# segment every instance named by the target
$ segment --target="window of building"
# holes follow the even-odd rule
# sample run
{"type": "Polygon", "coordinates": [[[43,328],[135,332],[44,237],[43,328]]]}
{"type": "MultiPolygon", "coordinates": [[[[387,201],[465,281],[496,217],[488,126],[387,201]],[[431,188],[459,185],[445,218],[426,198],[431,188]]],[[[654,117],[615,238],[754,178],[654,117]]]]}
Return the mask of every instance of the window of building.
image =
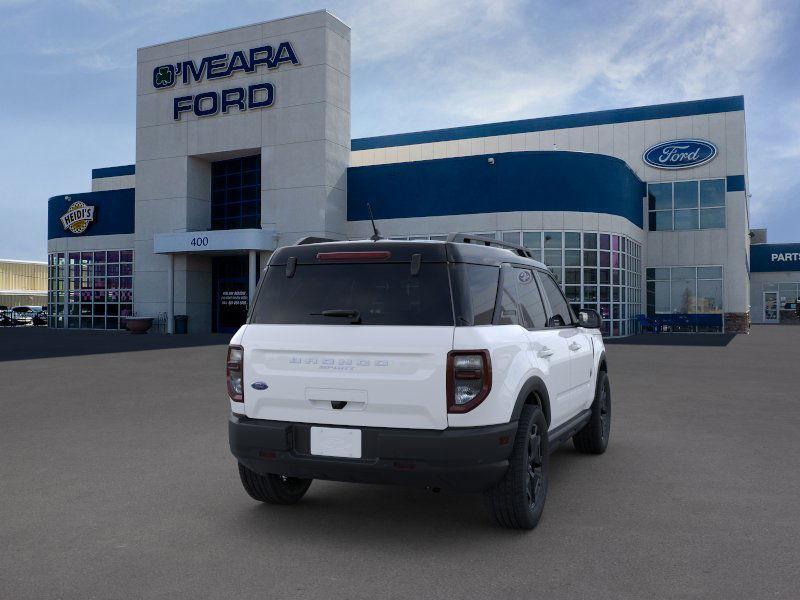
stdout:
{"type": "Polygon", "coordinates": [[[261,221],[261,164],[260,155],[251,156],[214,162],[211,166],[212,175],[211,229],[215,230],[226,229],[259,228],[261,221]]]}
{"type": "MultiPolygon", "coordinates": [[[[613,337],[629,335],[638,332],[636,316],[642,313],[642,294],[641,245],[636,241],[617,234],[598,232],[560,231],[527,231],[512,230],[497,232],[481,232],[472,234],[501,240],[526,247],[535,259],[543,262],[549,266],[574,312],[583,307],[597,310],[603,318],[602,331],[604,335],[613,337]]],[[[416,236],[411,239],[446,239],[444,235],[416,236]]],[[[408,236],[394,236],[389,239],[409,239],[408,236]]]]}
{"type": "Polygon", "coordinates": [[[648,185],[649,231],[677,230],[691,230],[725,228],[725,179],[719,179],[696,181],[684,181],[665,183],[653,183],[648,185]]]}
{"type": "Polygon", "coordinates": [[[675,331],[721,331],[724,306],[723,270],[721,266],[706,266],[702,267],[670,267],[650,268],[646,269],[647,315],[660,321],[663,328],[675,331]]]}
{"type": "Polygon", "coordinates": [[[117,250],[59,253],[50,254],[48,258],[48,301],[49,326],[54,327],[64,327],[64,318],[68,328],[103,329],[121,329],[123,318],[133,315],[133,250],[117,250]]]}
{"type": "Polygon", "coordinates": [[[522,245],[529,249],[535,259],[542,261],[549,266],[574,311],[584,308],[591,308],[598,311],[603,319],[602,331],[604,335],[613,337],[628,335],[637,332],[636,315],[641,313],[641,244],[622,235],[601,232],[555,231],[527,231],[523,232],[503,232],[505,240],[514,235],[521,236],[522,245]]]}

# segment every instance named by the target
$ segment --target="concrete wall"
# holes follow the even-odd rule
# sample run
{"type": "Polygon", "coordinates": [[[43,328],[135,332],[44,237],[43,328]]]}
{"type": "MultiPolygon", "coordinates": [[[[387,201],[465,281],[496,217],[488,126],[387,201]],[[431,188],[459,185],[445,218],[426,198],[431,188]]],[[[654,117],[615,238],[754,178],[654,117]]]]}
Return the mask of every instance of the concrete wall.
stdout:
{"type": "MultiPolygon", "coordinates": [[[[48,253],[59,252],[69,252],[103,250],[123,250],[134,249],[135,234],[122,234],[120,235],[90,236],[78,237],[57,238],[48,240],[48,253]]],[[[138,256],[134,255],[134,262],[138,261],[138,256]]]]}
{"type": "MultiPolygon", "coordinates": [[[[596,231],[622,234],[641,243],[645,242],[645,232],[623,217],[598,213],[566,212],[550,211],[546,212],[532,211],[520,211],[518,212],[493,213],[380,220],[376,223],[382,235],[387,237],[443,235],[456,232],[476,232],[533,231],[554,230],[552,231],[596,231]]],[[[367,221],[349,222],[348,235],[349,239],[362,239],[372,234],[371,224],[367,221]]]]}
{"type": "MultiPolygon", "coordinates": [[[[262,227],[280,232],[280,243],[290,243],[303,235],[346,236],[346,177],[350,138],[350,29],[326,10],[139,49],[137,56],[136,223],[134,294],[137,312],[166,312],[168,256],[153,254],[154,234],[209,229],[210,161],[261,153],[262,173],[262,227]],[[158,90],[151,84],[154,67],[191,59],[198,65],[202,57],[270,44],[274,46],[289,40],[299,59],[300,65],[284,64],[274,71],[262,67],[252,73],[237,72],[229,78],[182,85],[180,79],[173,88],[158,90]],[[273,107],[199,118],[186,112],[178,122],[173,119],[173,97],[265,82],[275,85],[275,101],[273,107]]],[[[189,315],[190,331],[208,331],[211,326],[211,289],[210,258],[196,255],[177,255],[175,265],[175,312],[189,315]]]]}
{"type": "Polygon", "coordinates": [[[135,186],[135,175],[124,175],[122,176],[116,176],[96,178],[92,178],[92,192],[134,188],[135,186]]]}

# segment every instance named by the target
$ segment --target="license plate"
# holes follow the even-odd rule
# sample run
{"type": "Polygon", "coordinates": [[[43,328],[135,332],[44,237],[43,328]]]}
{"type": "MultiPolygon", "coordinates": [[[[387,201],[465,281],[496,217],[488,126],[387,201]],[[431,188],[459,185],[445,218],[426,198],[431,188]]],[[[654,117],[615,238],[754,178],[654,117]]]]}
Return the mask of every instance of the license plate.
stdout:
{"type": "Polygon", "coordinates": [[[341,457],[352,458],[361,458],[362,454],[361,435],[361,429],[317,427],[312,426],[310,437],[310,450],[312,455],[341,457]]]}

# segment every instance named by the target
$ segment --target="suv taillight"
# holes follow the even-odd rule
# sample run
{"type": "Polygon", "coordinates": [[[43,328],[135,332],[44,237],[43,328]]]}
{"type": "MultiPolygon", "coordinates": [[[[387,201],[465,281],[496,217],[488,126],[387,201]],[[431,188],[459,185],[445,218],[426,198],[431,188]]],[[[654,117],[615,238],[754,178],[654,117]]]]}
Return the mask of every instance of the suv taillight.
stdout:
{"type": "Polygon", "coordinates": [[[459,350],[448,352],[446,391],[447,389],[447,412],[452,413],[465,413],[475,408],[487,397],[491,388],[491,364],[488,350],[459,350]]]}
{"type": "Polygon", "coordinates": [[[228,393],[231,400],[237,402],[243,402],[243,350],[242,346],[232,345],[228,347],[226,375],[227,373],[227,383],[228,393]]]}

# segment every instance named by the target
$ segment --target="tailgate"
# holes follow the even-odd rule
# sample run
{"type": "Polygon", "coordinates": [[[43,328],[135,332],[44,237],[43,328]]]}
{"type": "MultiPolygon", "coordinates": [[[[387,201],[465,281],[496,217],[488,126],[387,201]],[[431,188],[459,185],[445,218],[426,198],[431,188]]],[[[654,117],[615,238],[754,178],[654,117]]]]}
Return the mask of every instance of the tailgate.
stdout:
{"type": "Polygon", "coordinates": [[[454,328],[450,326],[370,326],[249,324],[241,341],[244,348],[244,390],[245,412],[249,418],[336,425],[422,429],[445,429],[447,425],[445,384],[447,354],[452,348],[454,328]]]}

